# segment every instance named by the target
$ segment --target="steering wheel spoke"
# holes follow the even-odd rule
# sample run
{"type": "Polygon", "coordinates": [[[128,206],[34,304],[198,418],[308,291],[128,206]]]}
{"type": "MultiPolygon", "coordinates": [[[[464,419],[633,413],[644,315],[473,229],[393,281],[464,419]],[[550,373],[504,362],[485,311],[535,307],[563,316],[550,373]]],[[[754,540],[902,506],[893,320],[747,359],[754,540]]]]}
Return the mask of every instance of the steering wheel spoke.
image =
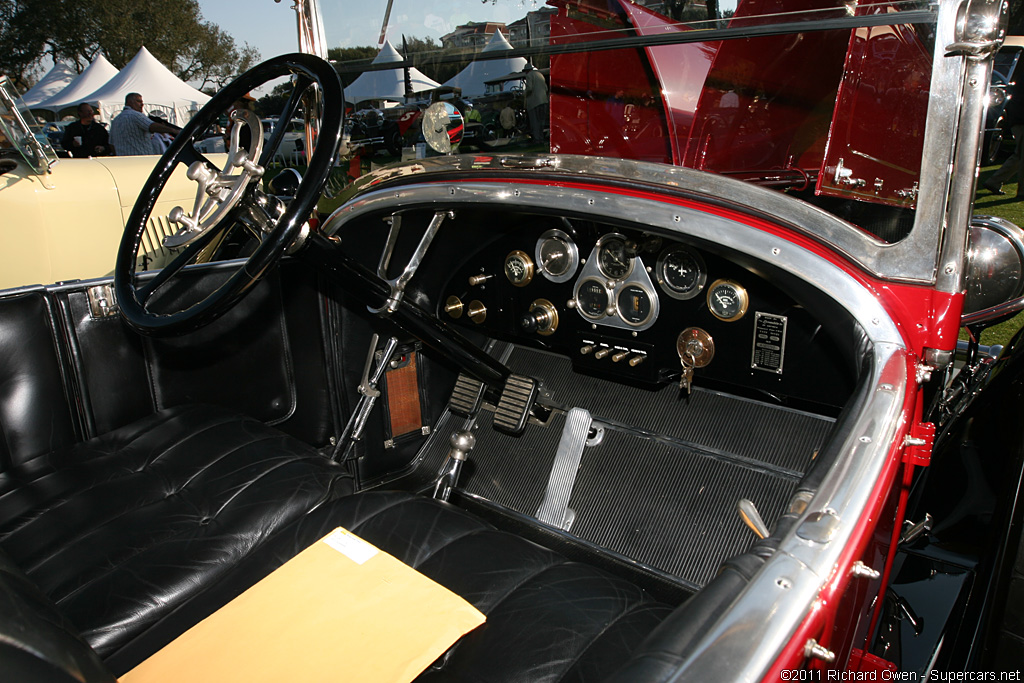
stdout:
{"type": "Polygon", "coordinates": [[[344,105],[340,79],[331,65],[312,55],[290,54],[266,61],[238,78],[210,100],[185,127],[167,151],[144,186],[126,224],[115,267],[115,290],[122,316],[131,327],[145,334],[173,334],[192,330],[215,319],[246,294],[303,232],[305,221],[315,207],[335,161],[342,130],[344,105]],[[327,105],[321,109],[320,134],[309,154],[307,172],[288,206],[259,190],[265,159],[272,159],[306,90],[315,82],[327,105]],[[185,266],[215,254],[234,231],[244,227],[259,239],[254,250],[215,291],[179,310],[159,313],[150,309],[159,306],[157,292],[171,282],[185,266]],[[182,249],[168,265],[151,277],[139,279],[136,274],[138,254],[149,217],[161,189],[179,164],[188,166],[187,176],[198,184],[191,211],[177,206],[168,217],[179,226],[177,232],[164,240],[165,247],[182,249]],[[213,125],[222,113],[251,90],[282,76],[294,76],[295,87],[266,144],[260,119],[249,110],[233,110],[230,148],[224,168],[220,169],[194,146],[196,139],[213,125]]]}
{"type": "MultiPolygon", "coordinates": [[[[212,243],[219,234],[220,230],[211,230],[189,244],[166,265],[142,285],[136,287],[139,302],[145,307],[155,293],[184,267],[195,261],[197,257],[208,245],[212,243]]],[[[228,233],[234,226],[228,225],[223,230],[228,233]]]]}
{"type": "Polygon", "coordinates": [[[260,165],[266,167],[273,158],[273,154],[281,145],[288,130],[290,122],[302,101],[302,97],[305,92],[314,81],[310,79],[299,76],[294,84],[288,99],[282,107],[282,112],[278,117],[271,132],[265,149],[259,159],[260,165]]]}

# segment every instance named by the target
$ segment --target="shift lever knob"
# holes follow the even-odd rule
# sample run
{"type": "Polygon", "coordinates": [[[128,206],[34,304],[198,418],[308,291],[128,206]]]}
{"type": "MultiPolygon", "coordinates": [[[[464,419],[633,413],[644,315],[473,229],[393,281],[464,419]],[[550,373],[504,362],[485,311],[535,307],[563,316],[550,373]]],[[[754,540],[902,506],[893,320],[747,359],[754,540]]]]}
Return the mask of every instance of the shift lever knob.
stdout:
{"type": "Polygon", "coordinates": [[[452,434],[450,441],[451,446],[446,460],[439,473],[435,486],[433,497],[439,500],[448,501],[452,491],[457,485],[462,466],[467,458],[469,452],[475,445],[476,439],[470,431],[461,430],[452,434]]]}
{"type": "Polygon", "coordinates": [[[462,461],[466,460],[469,452],[474,448],[476,439],[474,435],[468,430],[461,430],[453,433],[450,439],[451,448],[447,457],[462,461]]]}

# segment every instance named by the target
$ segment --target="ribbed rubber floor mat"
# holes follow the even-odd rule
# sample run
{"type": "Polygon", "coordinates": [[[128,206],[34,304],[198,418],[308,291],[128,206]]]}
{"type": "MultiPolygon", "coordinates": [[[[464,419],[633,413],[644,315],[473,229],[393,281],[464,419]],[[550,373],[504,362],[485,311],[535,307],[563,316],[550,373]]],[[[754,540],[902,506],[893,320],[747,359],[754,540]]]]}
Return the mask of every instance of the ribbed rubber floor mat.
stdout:
{"type": "MultiPolygon", "coordinates": [[[[579,406],[590,411],[595,421],[610,424],[600,445],[585,448],[569,506],[576,514],[571,534],[671,574],[690,586],[703,586],[715,576],[721,561],[742,551],[756,539],[735,510],[739,498],[750,498],[768,522],[780,514],[811,459],[829,431],[833,420],[696,388],[689,401],[678,399],[674,388],[652,393],[573,374],[563,358],[517,348],[509,361],[513,370],[543,380],[543,401],[561,407],[579,406]]],[[[504,435],[491,428],[492,411],[482,410],[476,421],[477,444],[464,470],[461,489],[527,515],[535,515],[541,504],[564,423],[564,415],[556,413],[545,428],[531,423],[520,438],[504,435]]],[[[423,467],[438,467],[446,452],[447,434],[442,433],[428,445],[423,467]]]]}

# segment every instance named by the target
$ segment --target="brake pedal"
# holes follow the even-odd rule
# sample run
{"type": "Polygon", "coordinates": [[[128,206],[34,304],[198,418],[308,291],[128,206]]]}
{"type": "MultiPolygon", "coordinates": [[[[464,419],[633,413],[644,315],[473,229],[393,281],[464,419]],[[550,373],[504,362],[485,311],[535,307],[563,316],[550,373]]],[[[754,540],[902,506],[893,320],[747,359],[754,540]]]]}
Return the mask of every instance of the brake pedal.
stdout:
{"type": "Polygon", "coordinates": [[[493,425],[496,430],[515,436],[522,435],[538,392],[537,382],[529,377],[512,374],[507,379],[498,402],[493,420],[493,425]]]}
{"type": "Polygon", "coordinates": [[[467,418],[473,417],[479,410],[483,401],[485,385],[481,382],[461,372],[458,377],[449,401],[449,410],[456,415],[467,418]]]}

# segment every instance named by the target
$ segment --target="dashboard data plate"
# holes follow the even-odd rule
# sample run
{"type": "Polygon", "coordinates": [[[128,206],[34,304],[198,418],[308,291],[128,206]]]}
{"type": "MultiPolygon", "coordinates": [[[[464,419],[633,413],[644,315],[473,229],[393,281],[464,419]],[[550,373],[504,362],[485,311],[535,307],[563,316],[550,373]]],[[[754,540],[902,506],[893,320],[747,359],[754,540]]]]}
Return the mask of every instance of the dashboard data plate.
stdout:
{"type": "Polygon", "coordinates": [[[788,321],[787,316],[759,312],[755,312],[754,321],[754,334],[752,348],[751,368],[782,375],[785,349],[786,330],[788,321]]]}

